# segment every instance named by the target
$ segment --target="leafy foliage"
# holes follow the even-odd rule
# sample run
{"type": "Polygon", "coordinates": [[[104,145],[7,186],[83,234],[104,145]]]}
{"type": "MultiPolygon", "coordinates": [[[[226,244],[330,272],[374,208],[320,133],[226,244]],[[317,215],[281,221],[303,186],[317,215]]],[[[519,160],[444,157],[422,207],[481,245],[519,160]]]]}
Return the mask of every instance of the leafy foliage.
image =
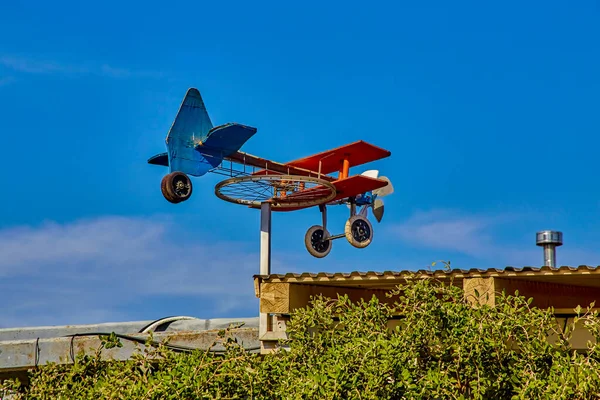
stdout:
{"type": "Polygon", "coordinates": [[[389,294],[392,301],[386,305],[375,298],[354,303],[344,296],[334,299],[315,297],[309,307],[296,311],[288,325],[290,340],[282,342],[288,349],[262,356],[248,353],[231,336],[228,330],[221,332],[219,339],[228,349],[222,354],[206,351],[176,353],[162,345],[151,345],[151,339],[143,350],[129,360],[120,362],[101,360],[102,349],[119,345],[119,338],[107,336],[94,356],[79,355],[73,365],[48,365],[30,372],[30,385],[26,388],[17,381],[6,381],[0,388],[0,392],[13,392],[16,399],[203,399],[207,398],[300,399],[583,399],[600,397],[600,347],[590,342],[588,351],[580,353],[570,349],[569,341],[576,324],[583,324],[597,340],[600,336],[600,321],[596,312],[576,310],[579,315],[569,325],[559,326],[551,310],[530,308],[531,300],[518,295],[503,294],[497,298],[495,308],[484,305],[474,306],[466,301],[460,288],[430,280],[408,281],[389,294]]]}

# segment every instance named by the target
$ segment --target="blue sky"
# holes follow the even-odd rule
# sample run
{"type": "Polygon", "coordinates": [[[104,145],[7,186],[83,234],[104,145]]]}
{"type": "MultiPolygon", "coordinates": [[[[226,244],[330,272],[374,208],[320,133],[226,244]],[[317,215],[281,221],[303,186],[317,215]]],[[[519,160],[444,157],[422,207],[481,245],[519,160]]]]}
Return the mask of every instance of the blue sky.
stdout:
{"type": "MultiPolygon", "coordinates": [[[[535,232],[544,229],[563,230],[565,243],[558,251],[559,265],[600,264],[598,244],[600,212],[597,157],[600,127],[600,44],[599,5],[595,2],[392,2],[105,2],[101,4],[69,1],[57,3],[13,1],[0,3],[0,133],[4,149],[0,179],[4,187],[0,210],[0,326],[88,323],[160,318],[166,315],[190,315],[202,318],[256,316],[258,303],[253,294],[252,275],[258,272],[258,212],[217,200],[213,193],[219,175],[194,179],[194,198],[177,206],[164,201],[159,186],[166,169],[146,164],[147,158],[164,150],[164,139],[187,87],[200,89],[214,125],[234,121],[259,128],[242,150],[284,162],[360,139],[393,151],[390,158],[350,170],[355,174],[374,167],[392,179],[396,193],[386,198],[386,214],[382,224],[375,224],[374,243],[361,251],[338,239],[327,259],[315,259],[306,252],[302,239],[307,228],[321,220],[317,209],[273,215],[273,272],[387,270],[424,269],[435,260],[449,260],[455,268],[483,268],[542,264],[541,250],[535,246],[535,232]]],[[[342,232],[348,209],[342,206],[330,211],[330,231],[342,232]]]]}

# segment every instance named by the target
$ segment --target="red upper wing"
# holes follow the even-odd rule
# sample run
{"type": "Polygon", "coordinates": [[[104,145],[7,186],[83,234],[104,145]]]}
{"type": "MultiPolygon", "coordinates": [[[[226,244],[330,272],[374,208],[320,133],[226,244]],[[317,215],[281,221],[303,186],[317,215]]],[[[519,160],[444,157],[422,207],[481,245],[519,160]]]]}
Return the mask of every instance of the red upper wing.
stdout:
{"type": "Polygon", "coordinates": [[[286,163],[285,164],[314,171],[319,171],[319,162],[321,162],[320,174],[329,174],[340,170],[343,160],[347,158],[351,167],[363,164],[390,156],[391,152],[363,141],[359,141],[346,145],[340,147],[286,163]]]}

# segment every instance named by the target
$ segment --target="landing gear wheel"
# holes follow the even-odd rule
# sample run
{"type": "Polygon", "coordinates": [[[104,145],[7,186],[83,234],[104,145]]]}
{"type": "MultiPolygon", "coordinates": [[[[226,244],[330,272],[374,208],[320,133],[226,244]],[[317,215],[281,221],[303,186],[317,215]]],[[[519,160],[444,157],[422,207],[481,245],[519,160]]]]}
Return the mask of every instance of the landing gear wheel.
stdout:
{"type": "Polygon", "coordinates": [[[190,198],[193,189],[190,178],[184,173],[175,171],[164,176],[161,182],[161,191],[166,200],[174,204],[182,202],[190,198]]]}
{"type": "Polygon", "coordinates": [[[351,245],[358,248],[365,248],[371,243],[373,236],[373,229],[371,224],[366,217],[359,215],[355,215],[348,219],[345,225],[345,234],[346,238],[351,245]]]}
{"type": "Polygon", "coordinates": [[[309,253],[315,257],[322,258],[326,256],[330,253],[332,246],[332,240],[322,240],[325,238],[330,236],[329,232],[323,229],[323,227],[318,225],[314,225],[308,229],[305,235],[305,245],[309,253]]]}

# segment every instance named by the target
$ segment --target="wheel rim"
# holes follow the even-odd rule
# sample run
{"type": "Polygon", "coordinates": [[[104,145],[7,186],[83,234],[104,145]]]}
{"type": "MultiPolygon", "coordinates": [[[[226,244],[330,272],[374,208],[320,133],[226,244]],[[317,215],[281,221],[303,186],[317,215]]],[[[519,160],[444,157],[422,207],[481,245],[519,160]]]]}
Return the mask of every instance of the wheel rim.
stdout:
{"type": "Polygon", "coordinates": [[[328,250],[329,246],[330,245],[329,240],[323,240],[324,234],[324,230],[320,229],[312,233],[311,238],[311,245],[314,250],[320,253],[323,253],[328,250]]]}
{"type": "Polygon", "coordinates": [[[369,239],[371,235],[371,231],[369,226],[366,221],[360,219],[355,221],[352,225],[352,233],[354,240],[359,242],[363,242],[369,239]]]}
{"type": "Polygon", "coordinates": [[[269,202],[274,210],[289,210],[298,207],[309,207],[329,202],[337,195],[335,186],[329,181],[306,176],[282,175],[251,175],[228,179],[217,184],[215,188],[215,194],[223,200],[256,208],[260,207],[262,203],[269,202]]]}
{"type": "Polygon", "coordinates": [[[182,175],[178,175],[173,178],[172,184],[173,192],[178,198],[183,198],[187,197],[190,193],[191,188],[188,180],[186,176],[182,175]]]}

